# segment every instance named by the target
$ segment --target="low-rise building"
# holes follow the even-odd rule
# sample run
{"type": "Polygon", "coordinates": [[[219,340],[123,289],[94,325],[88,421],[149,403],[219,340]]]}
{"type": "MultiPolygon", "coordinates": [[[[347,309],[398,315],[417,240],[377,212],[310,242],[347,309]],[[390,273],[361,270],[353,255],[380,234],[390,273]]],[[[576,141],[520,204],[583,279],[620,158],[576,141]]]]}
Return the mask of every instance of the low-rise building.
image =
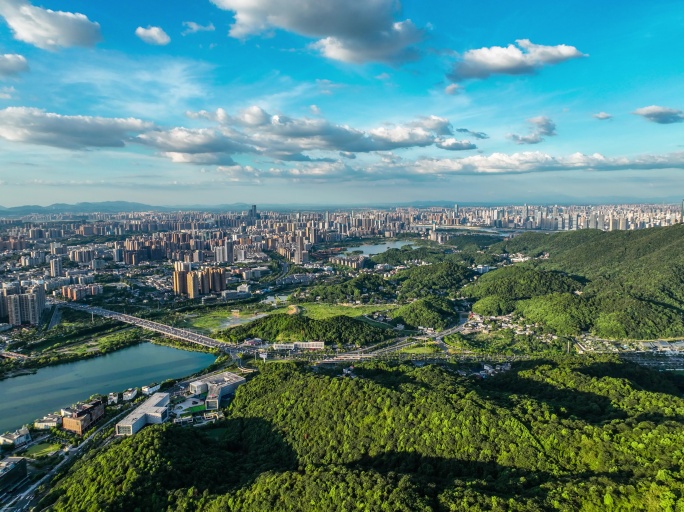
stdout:
{"type": "Polygon", "coordinates": [[[62,423],[62,416],[55,414],[48,414],[41,419],[34,421],[34,428],[41,430],[48,430],[52,428],[57,428],[61,427],[62,423]]]}
{"type": "Polygon", "coordinates": [[[142,389],[142,393],[145,395],[149,396],[153,394],[159,390],[160,388],[160,384],[154,383],[147,386],[143,386],[142,389]]]}
{"type": "Polygon", "coordinates": [[[325,348],[325,343],[318,341],[314,341],[310,342],[305,342],[283,343],[274,343],[271,347],[275,350],[321,350],[325,348]]]}
{"type": "Polygon", "coordinates": [[[160,424],[166,421],[169,413],[168,408],[170,397],[169,393],[155,393],[116,425],[116,436],[131,436],[135,434],[147,424],[160,424]]]}
{"type": "Polygon", "coordinates": [[[123,400],[125,401],[129,401],[134,399],[137,395],[137,388],[130,388],[123,392],[123,400]]]}
{"type": "Polygon", "coordinates": [[[29,430],[25,427],[23,427],[11,433],[8,432],[0,436],[0,445],[13,445],[16,447],[20,447],[28,443],[32,440],[29,430]]]}
{"type": "Polygon", "coordinates": [[[98,399],[85,404],[78,404],[75,408],[74,412],[69,416],[63,416],[62,423],[64,429],[75,433],[82,436],[92,425],[104,416],[104,402],[98,399]]]}
{"type": "Polygon", "coordinates": [[[115,392],[113,392],[108,394],[108,405],[110,405],[117,404],[119,399],[119,393],[115,392]]]}
{"type": "Polygon", "coordinates": [[[221,400],[226,396],[234,392],[237,387],[245,382],[245,378],[230,372],[226,372],[219,374],[206,377],[190,383],[190,392],[197,395],[207,393],[205,404],[206,410],[215,410],[219,408],[221,400]]]}

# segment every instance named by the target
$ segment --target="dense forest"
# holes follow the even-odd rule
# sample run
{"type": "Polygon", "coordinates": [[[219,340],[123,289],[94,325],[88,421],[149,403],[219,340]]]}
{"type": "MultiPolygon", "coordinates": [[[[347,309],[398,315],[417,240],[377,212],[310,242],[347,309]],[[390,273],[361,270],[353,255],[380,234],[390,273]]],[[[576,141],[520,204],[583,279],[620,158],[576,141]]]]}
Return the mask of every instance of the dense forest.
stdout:
{"type": "Polygon", "coordinates": [[[545,257],[487,274],[463,292],[478,301],[473,306],[474,311],[487,315],[516,312],[561,334],[574,334],[585,329],[605,338],[651,339],[684,336],[684,226],[677,225],[672,227],[633,231],[604,232],[595,230],[584,230],[554,234],[528,233],[491,246],[490,251],[499,254],[523,254],[533,257],[545,257]],[[582,292],[575,297],[567,296],[573,292],[582,292]],[[570,286],[562,286],[563,280],[570,286]]]}
{"type": "Polygon", "coordinates": [[[336,304],[341,303],[352,303],[357,301],[365,303],[381,303],[394,297],[394,292],[390,284],[384,280],[382,276],[371,274],[362,274],[344,282],[335,284],[322,284],[316,285],[308,289],[299,301],[302,302],[313,299],[323,302],[336,304]]]}
{"type": "Polygon", "coordinates": [[[402,299],[418,298],[430,295],[457,296],[461,287],[474,275],[473,271],[462,264],[451,261],[445,261],[437,264],[412,267],[397,273],[394,278],[399,284],[398,296],[402,299]]]}
{"type": "Polygon", "coordinates": [[[229,342],[238,343],[246,339],[255,337],[272,342],[295,341],[323,341],[329,344],[344,346],[352,345],[360,347],[384,341],[394,336],[393,331],[376,327],[366,322],[345,316],[338,316],[322,320],[318,320],[299,315],[274,314],[243,325],[217,332],[215,337],[229,342]]]}
{"type": "Polygon", "coordinates": [[[412,328],[423,327],[428,327],[440,330],[444,329],[457,318],[453,302],[447,299],[440,297],[429,296],[424,298],[416,300],[406,305],[391,311],[390,314],[395,322],[412,328]]]}
{"type": "Polygon", "coordinates": [[[550,358],[516,363],[511,371],[483,380],[460,376],[455,367],[392,365],[376,362],[356,366],[354,379],[339,377],[339,369],[319,369],[291,364],[266,364],[255,378],[239,388],[224,421],[206,429],[150,426],[132,438],[117,441],[74,466],[65,478],[57,483],[43,505],[54,502],[55,511],[261,511],[265,510],[334,511],[366,510],[370,511],[599,510],[681,510],[684,506],[684,413],[683,384],[677,376],[654,372],[609,356],[574,358],[550,358]]]}

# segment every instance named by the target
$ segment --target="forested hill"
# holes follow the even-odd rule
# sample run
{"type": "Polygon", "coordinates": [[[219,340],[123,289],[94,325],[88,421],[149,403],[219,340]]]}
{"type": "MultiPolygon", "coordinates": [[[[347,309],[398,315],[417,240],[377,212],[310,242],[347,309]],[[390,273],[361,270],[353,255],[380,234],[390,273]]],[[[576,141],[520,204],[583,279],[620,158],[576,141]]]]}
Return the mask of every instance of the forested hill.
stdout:
{"type": "MultiPolygon", "coordinates": [[[[649,339],[684,335],[684,225],[677,225],[672,227],[627,231],[604,232],[595,230],[582,230],[555,234],[527,233],[493,246],[489,250],[498,253],[522,253],[535,258],[548,253],[548,259],[540,259],[525,263],[525,267],[560,272],[583,283],[582,300],[556,296],[553,301],[537,299],[525,309],[537,312],[535,319],[544,323],[544,318],[556,317],[567,312],[566,305],[575,304],[580,310],[569,311],[577,318],[585,318],[580,322],[569,322],[575,324],[586,323],[592,331],[601,336],[611,338],[649,339]]],[[[516,299],[498,295],[495,299],[489,299],[487,303],[512,309],[511,305],[501,301],[516,299]]],[[[497,270],[486,278],[490,283],[505,274],[497,270]]],[[[483,298],[482,292],[474,297],[483,298]]]]}
{"type": "Polygon", "coordinates": [[[576,273],[590,278],[607,277],[628,273],[632,274],[653,269],[662,271],[670,267],[684,265],[684,225],[676,225],[671,227],[626,231],[605,232],[597,230],[579,230],[554,234],[526,233],[492,246],[491,250],[495,252],[522,253],[535,257],[547,252],[550,258],[545,264],[545,268],[556,268],[571,273],[576,273]]]}
{"type": "Polygon", "coordinates": [[[339,369],[315,371],[308,367],[285,364],[267,364],[255,379],[240,387],[223,423],[201,429],[151,425],[133,438],[119,440],[91,458],[80,462],[58,483],[48,501],[54,501],[57,512],[155,510],[270,511],[422,511],[681,510],[684,506],[684,402],[681,384],[672,376],[647,370],[606,356],[521,362],[509,372],[484,381],[461,377],[451,367],[388,366],[382,362],[357,365],[355,379],[339,377],[339,369]]]}
{"type": "Polygon", "coordinates": [[[234,343],[243,341],[248,338],[257,337],[271,342],[304,341],[323,341],[327,344],[345,346],[351,345],[364,346],[384,341],[395,336],[393,331],[376,327],[360,320],[343,316],[339,316],[321,320],[312,319],[300,315],[278,314],[273,314],[246,324],[235,327],[216,333],[220,339],[234,343]]]}

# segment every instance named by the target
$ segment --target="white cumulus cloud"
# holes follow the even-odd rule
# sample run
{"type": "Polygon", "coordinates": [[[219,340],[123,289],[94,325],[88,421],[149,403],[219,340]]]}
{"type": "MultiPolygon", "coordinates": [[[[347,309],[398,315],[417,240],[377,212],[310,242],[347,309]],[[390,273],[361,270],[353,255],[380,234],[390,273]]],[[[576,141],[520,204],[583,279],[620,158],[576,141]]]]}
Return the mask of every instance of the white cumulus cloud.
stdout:
{"type": "Polygon", "coordinates": [[[594,118],[600,120],[609,120],[613,118],[614,117],[610,114],[602,111],[592,115],[594,118]]]}
{"type": "Polygon", "coordinates": [[[670,124],[684,122],[684,112],[681,110],[661,106],[651,105],[652,106],[643,107],[636,110],[632,113],[643,117],[649,121],[660,124],[670,124]]]}
{"type": "Polygon", "coordinates": [[[572,59],[587,57],[573,46],[565,45],[548,46],[535,44],[527,39],[516,40],[516,45],[511,44],[506,47],[493,46],[470,50],[466,51],[461,58],[455,65],[450,77],[454,82],[466,79],[484,79],[497,74],[511,75],[530,74],[547,65],[557,64],[572,59]]]}
{"type": "Polygon", "coordinates": [[[211,0],[220,9],[234,11],[235,21],[229,32],[232,37],[241,39],[279,29],[318,39],[312,46],[328,58],[351,63],[380,62],[395,64],[417,58],[418,54],[413,46],[424,38],[424,33],[409,20],[395,20],[400,10],[400,3],[396,0],[368,0],[363,2],[344,0],[292,0],[285,2],[278,0],[211,0]]]}
{"type": "Polygon", "coordinates": [[[436,142],[436,146],[442,149],[453,151],[469,150],[478,149],[476,145],[467,140],[460,140],[453,138],[447,138],[436,142]]]}
{"type": "Polygon", "coordinates": [[[0,111],[0,137],[9,141],[51,146],[68,149],[83,149],[93,147],[122,147],[131,139],[132,135],[144,130],[153,128],[154,124],[133,118],[109,118],[85,116],[68,116],[46,112],[40,109],[23,107],[10,107],[0,111]]]}
{"type": "Polygon", "coordinates": [[[510,134],[507,136],[517,144],[537,144],[544,141],[545,136],[556,136],[556,125],[550,118],[543,116],[537,116],[527,120],[531,125],[530,133],[526,135],[510,134]]]}
{"type": "Polygon", "coordinates": [[[84,14],[50,10],[37,7],[24,0],[0,0],[0,14],[6,21],[16,39],[43,49],[52,50],[62,47],[72,47],[77,46],[88,47],[95,46],[101,39],[100,23],[92,22],[84,14]]]}
{"type": "Polygon", "coordinates": [[[148,26],[147,28],[139,27],[136,29],[135,34],[143,41],[148,44],[163,46],[169,44],[171,40],[170,38],[162,28],[154,26],[148,26]]]}
{"type": "Polygon", "coordinates": [[[457,84],[450,84],[446,86],[444,90],[445,94],[450,95],[455,95],[459,94],[463,91],[463,87],[461,85],[457,84]]]}
{"type": "Polygon", "coordinates": [[[208,32],[216,30],[212,22],[207,25],[202,25],[192,21],[185,21],[182,26],[186,27],[182,34],[183,36],[200,32],[208,32]]]}
{"type": "Polygon", "coordinates": [[[0,79],[1,79],[16,75],[20,73],[28,70],[28,64],[26,58],[21,55],[15,54],[0,54],[0,79]]]}
{"type": "Polygon", "coordinates": [[[0,100],[6,100],[11,99],[16,91],[14,87],[0,87],[0,100]]]}

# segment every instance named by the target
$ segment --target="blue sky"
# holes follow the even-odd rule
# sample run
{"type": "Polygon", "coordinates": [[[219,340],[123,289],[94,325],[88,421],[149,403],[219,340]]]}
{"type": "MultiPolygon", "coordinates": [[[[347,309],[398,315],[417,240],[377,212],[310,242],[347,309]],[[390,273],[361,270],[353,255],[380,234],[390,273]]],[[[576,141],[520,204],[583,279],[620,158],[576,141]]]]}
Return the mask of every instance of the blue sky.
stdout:
{"type": "Polygon", "coordinates": [[[225,0],[118,2],[0,0],[0,206],[108,200],[130,200],[162,205],[241,202],[341,204],[423,200],[527,202],[663,201],[682,196],[684,164],[684,6],[681,1],[624,1],[618,6],[586,1],[548,2],[344,0],[225,0]]]}

